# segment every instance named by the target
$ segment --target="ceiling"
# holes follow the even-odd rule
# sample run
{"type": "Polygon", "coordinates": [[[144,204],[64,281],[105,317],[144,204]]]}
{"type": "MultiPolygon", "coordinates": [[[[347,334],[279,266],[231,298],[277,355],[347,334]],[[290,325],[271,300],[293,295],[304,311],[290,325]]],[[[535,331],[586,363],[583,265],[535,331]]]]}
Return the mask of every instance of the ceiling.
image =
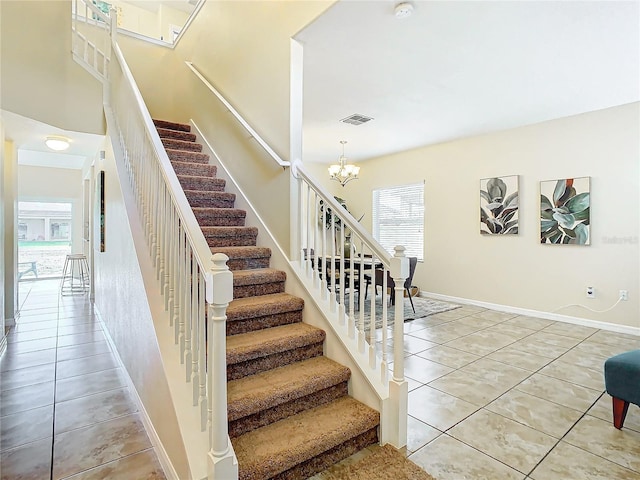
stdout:
{"type": "Polygon", "coordinates": [[[339,1],[295,37],[304,44],[304,159],[313,162],[335,162],[341,150],[340,140],[347,140],[346,155],[351,160],[361,160],[418,147],[578,114],[633,102],[640,101],[640,1],[413,1],[413,15],[396,19],[393,1],[339,1]],[[361,114],[374,119],[359,126],[344,124],[340,120],[352,114],[361,114]]]}
{"type": "Polygon", "coordinates": [[[14,142],[18,151],[18,164],[57,168],[81,169],[88,158],[93,158],[102,147],[105,137],[100,135],[69,131],[65,130],[3,110],[1,114],[5,131],[5,138],[14,142]],[[67,137],[70,141],[70,148],[63,153],[53,152],[45,144],[46,137],[51,135],[67,137]]]}

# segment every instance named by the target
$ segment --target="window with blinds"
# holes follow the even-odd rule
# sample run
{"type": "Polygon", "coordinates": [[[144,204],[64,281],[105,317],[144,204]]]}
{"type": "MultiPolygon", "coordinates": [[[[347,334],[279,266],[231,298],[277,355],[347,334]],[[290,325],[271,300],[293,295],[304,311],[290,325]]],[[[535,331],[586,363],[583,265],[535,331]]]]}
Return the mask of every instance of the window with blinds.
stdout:
{"type": "Polygon", "coordinates": [[[406,248],[405,255],[409,257],[417,257],[420,262],[424,259],[424,182],[419,183],[373,190],[373,236],[385,249],[389,254],[393,255],[395,245],[402,245],[406,248]]]}

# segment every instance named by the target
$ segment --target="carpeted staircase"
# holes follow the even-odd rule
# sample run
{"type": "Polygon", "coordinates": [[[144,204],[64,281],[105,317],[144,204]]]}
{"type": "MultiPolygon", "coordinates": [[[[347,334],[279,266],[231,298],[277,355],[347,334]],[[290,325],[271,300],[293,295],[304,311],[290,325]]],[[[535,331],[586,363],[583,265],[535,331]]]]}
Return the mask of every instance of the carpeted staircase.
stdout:
{"type": "Polygon", "coordinates": [[[175,171],[213,253],[221,252],[229,257],[228,265],[234,275],[234,300],[227,309],[227,360],[229,432],[239,463],[239,478],[249,480],[276,479],[305,479],[378,440],[379,413],[348,396],[347,385],[351,370],[323,356],[324,331],[302,322],[303,299],[285,293],[286,273],[270,268],[270,249],[256,246],[258,228],[245,226],[245,211],[234,208],[235,195],[224,191],[226,182],[216,178],[216,167],[208,164],[209,158],[190,132],[190,126],[154,119],[155,124],[175,171]]]}

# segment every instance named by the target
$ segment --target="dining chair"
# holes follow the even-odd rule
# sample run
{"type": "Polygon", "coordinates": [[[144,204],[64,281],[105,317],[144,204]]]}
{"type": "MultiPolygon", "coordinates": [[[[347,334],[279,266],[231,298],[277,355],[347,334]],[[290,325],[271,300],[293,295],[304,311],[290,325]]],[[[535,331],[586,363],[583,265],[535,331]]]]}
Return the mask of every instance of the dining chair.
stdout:
{"type": "MultiPolygon", "coordinates": [[[[417,257],[409,257],[409,274],[404,283],[404,288],[406,291],[410,301],[414,315],[415,313],[415,309],[412,298],[410,289],[417,264],[417,257]]],[[[395,291],[394,293],[395,283],[389,271],[387,271],[387,288],[390,289],[390,301],[391,305],[395,305],[395,291]]],[[[377,268],[375,271],[375,291],[377,296],[377,286],[383,286],[384,274],[384,270],[377,268]]],[[[365,300],[367,297],[368,287],[371,283],[371,277],[365,274],[366,287],[365,288],[365,300]]]]}

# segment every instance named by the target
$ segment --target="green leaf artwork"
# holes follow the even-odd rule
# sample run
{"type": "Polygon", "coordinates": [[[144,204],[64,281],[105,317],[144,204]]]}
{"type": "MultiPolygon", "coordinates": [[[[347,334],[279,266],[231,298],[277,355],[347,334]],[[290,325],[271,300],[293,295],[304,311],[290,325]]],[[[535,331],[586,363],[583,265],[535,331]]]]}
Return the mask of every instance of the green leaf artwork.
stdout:
{"type": "Polygon", "coordinates": [[[480,233],[487,235],[497,235],[518,234],[518,208],[519,204],[518,189],[518,175],[513,176],[489,178],[487,179],[482,179],[480,185],[480,233]]]}
{"type": "Polygon", "coordinates": [[[552,244],[590,245],[590,177],[580,177],[540,182],[540,235],[541,243],[552,244]]]}

